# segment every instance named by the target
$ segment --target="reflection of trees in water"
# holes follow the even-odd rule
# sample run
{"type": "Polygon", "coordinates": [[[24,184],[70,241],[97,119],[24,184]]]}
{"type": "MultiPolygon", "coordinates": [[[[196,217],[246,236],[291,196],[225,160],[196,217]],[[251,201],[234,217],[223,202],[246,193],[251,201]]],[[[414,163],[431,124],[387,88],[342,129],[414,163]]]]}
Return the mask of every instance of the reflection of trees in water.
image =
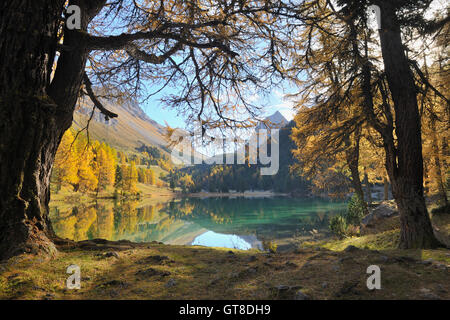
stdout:
{"type": "Polygon", "coordinates": [[[111,240],[128,239],[135,241],[148,241],[159,240],[174,232],[188,221],[193,222],[198,226],[220,233],[253,234],[261,238],[283,237],[291,235],[296,232],[307,232],[313,229],[323,230],[328,229],[328,221],[334,210],[319,209],[324,204],[319,202],[316,210],[314,202],[310,203],[299,202],[299,209],[303,205],[307,206],[309,211],[305,213],[297,213],[294,200],[278,198],[274,199],[214,198],[201,199],[195,198],[185,198],[163,203],[139,207],[139,201],[114,202],[106,202],[95,205],[87,206],[82,205],[71,208],[51,208],[52,223],[58,236],[65,238],[80,240],[102,238],[111,240]]]}
{"type": "Polygon", "coordinates": [[[207,200],[182,198],[184,199],[170,201],[162,211],[172,217],[185,220],[196,219],[202,219],[209,218],[216,224],[226,224],[231,223],[234,216],[234,211],[231,209],[225,208],[216,202],[207,200]]]}
{"type": "Polygon", "coordinates": [[[114,214],[111,207],[100,205],[84,206],[80,205],[75,207],[66,209],[52,208],[52,223],[56,233],[59,237],[72,239],[78,241],[87,239],[98,238],[111,239],[114,231],[114,214]]]}
{"type": "Polygon", "coordinates": [[[164,206],[163,204],[149,205],[139,208],[138,209],[139,201],[125,201],[127,202],[109,203],[105,203],[88,206],[81,205],[70,208],[64,208],[52,207],[51,212],[52,222],[56,233],[59,237],[72,239],[77,241],[89,239],[100,238],[111,240],[128,238],[130,235],[143,234],[142,237],[148,238],[152,238],[152,233],[167,231],[173,223],[175,218],[164,214],[159,216],[158,213],[164,206]]]}

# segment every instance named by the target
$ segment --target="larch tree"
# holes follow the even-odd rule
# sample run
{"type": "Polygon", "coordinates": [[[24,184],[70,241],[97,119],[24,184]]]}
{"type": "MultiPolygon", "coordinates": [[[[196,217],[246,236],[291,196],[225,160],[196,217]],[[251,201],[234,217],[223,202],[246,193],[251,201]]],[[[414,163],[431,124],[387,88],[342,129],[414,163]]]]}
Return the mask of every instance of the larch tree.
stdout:
{"type": "MultiPolygon", "coordinates": [[[[355,87],[360,91],[361,107],[369,124],[382,139],[385,152],[385,165],[400,215],[401,225],[400,248],[432,248],[440,245],[434,234],[425,202],[423,184],[423,163],[420,119],[416,81],[420,70],[414,60],[406,55],[407,44],[402,38],[405,30],[416,30],[428,34],[437,32],[450,21],[449,17],[439,20],[425,20],[424,13],[432,1],[384,0],[371,0],[365,1],[343,0],[334,2],[326,0],[303,1],[300,16],[309,32],[308,38],[299,49],[298,55],[302,55],[313,71],[322,67],[309,60],[309,53],[317,44],[316,34],[319,30],[326,33],[338,43],[343,44],[339,48],[345,48],[344,53],[349,57],[352,67],[347,69],[346,80],[340,85],[349,89],[355,87]],[[367,14],[369,5],[377,5],[381,12],[381,27],[379,27],[379,45],[381,57],[374,56],[370,40],[374,38],[368,26],[367,14]],[[337,19],[343,23],[337,24],[332,23],[337,19]]],[[[333,87],[329,84],[326,91],[316,89],[315,93],[319,99],[325,95],[330,99],[335,98],[333,87]]],[[[429,83],[427,77],[421,77],[422,82],[429,83]]],[[[339,55],[341,51],[335,50],[335,54],[339,55]]]]}
{"type": "Polygon", "coordinates": [[[126,93],[139,94],[147,82],[154,90],[171,85],[181,89],[178,94],[167,97],[166,102],[182,111],[186,118],[199,120],[204,130],[221,125],[245,124],[248,119],[258,115],[259,109],[247,102],[244,91],[265,89],[263,83],[275,73],[274,52],[270,37],[280,26],[273,20],[280,1],[207,0],[203,1],[95,0],[11,0],[0,3],[0,110],[0,259],[26,252],[44,252],[51,255],[56,251],[52,240],[56,238],[47,214],[50,197],[49,183],[54,158],[64,132],[71,126],[75,106],[80,94],[89,96],[97,110],[109,118],[118,116],[105,108],[96,92],[101,85],[111,97],[120,98],[126,93]],[[80,24],[74,28],[68,26],[65,20],[74,18],[66,9],[74,5],[80,8],[80,24]],[[247,116],[234,117],[232,106],[238,106],[247,116]]]}

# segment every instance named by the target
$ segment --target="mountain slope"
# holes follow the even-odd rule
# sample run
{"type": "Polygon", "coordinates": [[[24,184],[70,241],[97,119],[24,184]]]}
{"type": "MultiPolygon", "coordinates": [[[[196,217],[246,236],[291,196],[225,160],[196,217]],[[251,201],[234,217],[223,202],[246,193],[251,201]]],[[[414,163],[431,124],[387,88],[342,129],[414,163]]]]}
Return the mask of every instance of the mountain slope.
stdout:
{"type": "MultiPolygon", "coordinates": [[[[105,121],[104,116],[96,110],[93,118],[89,125],[89,133],[91,137],[97,140],[105,142],[118,149],[125,151],[134,151],[143,145],[156,146],[163,150],[168,151],[167,147],[166,128],[147,116],[137,103],[127,102],[121,105],[112,103],[104,102],[105,107],[109,110],[119,115],[118,118],[112,119],[105,121]]],[[[76,111],[74,115],[73,126],[77,129],[85,128],[92,111],[92,104],[86,103],[82,103],[76,111]]]]}

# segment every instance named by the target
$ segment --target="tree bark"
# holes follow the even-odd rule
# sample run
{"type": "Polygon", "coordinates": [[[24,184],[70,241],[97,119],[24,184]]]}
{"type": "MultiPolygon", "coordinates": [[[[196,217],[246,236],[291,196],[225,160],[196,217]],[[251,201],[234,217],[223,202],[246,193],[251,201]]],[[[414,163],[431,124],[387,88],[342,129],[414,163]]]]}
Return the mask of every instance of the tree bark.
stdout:
{"type": "MultiPolygon", "coordinates": [[[[79,92],[87,55],[86,49],[82,44],[82,34],[79,30],[70,31],[65,28],[64,43],[72,46],[72,51],[61,53],[53,81],[51,75],[58,41],[57,34],[61,21],[65,0],[13,0],[0,2],[0,78],[1,83],[0,90],[0,259],[5,259],[24,252],[54,255],[56,250],[52,240],[55,236],[48,215],[48,206],[50,199],[50,176],[55,155],[63,134],[71,125],[75,105],[79,92]]],[[[81,7],[83,13],[82,30],[86,30],[89,22],[98,12],[105,0],[85,1],[70,1],[81,7]]]]}
{"type": "Polygon", "coordinates": [[[440,245],[435,237],[424,199],[423,180],[423,166],[420,119],[418,109],[415,83],[405,53],[405,49],[402,43],[400,26],[396,16],[394,5],[391,1],[378,1],[381,11],[381,24],[380,37],[383,60],[387,79],[394,105],[395,115],[395,127],[397,139],[397,147],[394,152],[391,147],[386,150],[388,172],[392,185],[392,190],[400,215],[401,225],[400,248],[432,248],[440,245]]]}
{"type": "Polygon", "coordinates": [[[439,153],[440,155],[436,129],[436,125],[434,116],[432,114],[431,119],[431,134],[433,155],[432,156],[434,163],[436,171],[436,177],[438,185],[439,193],[440,198],[441,196],[442,203],[444,206],[448,206],[448,201],[446,188],[444,182],[444,178],[442,172],[441,163],[439,153]]]}
{"type": "MultiPolygon", "coordinates": [[[[368,177],[367,172],[366,172],[364,174],[364,184],[366,188],[367,199],[367,203],[369,207],[370,207],[372,203],[372,199],[370,183],[368,177]]],[[[365,170],[366,171],[366,168],[365,170]]]]}
{"type": "Polygon", "coordinates": [[[384,201],[389,200],[389,182],[387,177],[384,177],[384,201]]]}
{"type": "MultiPolygon", "coordinates": [[[[346,146],[346,152],[345,150],[347,164],[350,170],[351,176],[351,182],[356,194],[361,200],[365,204],[364,198],[364,194],[360,178],[359,169],[359,145],[361,134],[361,130],[359,129],[354,133],[353,144],[348,137],[345,142],[346,146]]],[[[366,204],[364,207],[364,214],[366,215],[369,213],[366,204]]]]}
{"type": "Polygon", "coordinates": [[[51,68],[55,54],[57,27],[64,1],[5,1],[1,3],[0,48],[1,73],[0,105],[0,258],[6,258],[19,253],[44,251],[50,254],[57,252],[50,239],[54,235],[48,218],[49,184],[52,162],[62,135],[71,120],[58,112],[58,108],[45,92],[50,78],[51,68]]]}

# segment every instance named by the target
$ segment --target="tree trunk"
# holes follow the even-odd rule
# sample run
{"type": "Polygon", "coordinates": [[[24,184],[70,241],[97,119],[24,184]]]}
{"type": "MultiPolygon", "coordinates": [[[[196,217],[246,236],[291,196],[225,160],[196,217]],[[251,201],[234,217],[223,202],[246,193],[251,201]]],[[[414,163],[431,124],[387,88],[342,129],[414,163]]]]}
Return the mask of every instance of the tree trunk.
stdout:
{"type": "MultiPolygon", "coordinates": [[[[61,53],[53,81],[51,75],[58,41],[57,34],[60,24],[65,0],[11,0],[1,2],[0,7],[0,106],[0,259],[5,259],[24,252],[54,254],[56,250],[52,242],[54,235],[48,215],[50,175],[54,158],[63,134],[71,125],[75,105],[79,92],[87,54],[82,42],[82,32],[64,29],[64,45],[70,46],[71,50],[61,53]]],[[[87,29],[88,24],[104,4],[105,0],[87,1],[70,1],[82,8],[82,31],[87,29]]]]}
{"type": "Polygon", "coordinates": [[[369,207],[371,206],[372,202],[372,198],[370,184],[368,178],[367,172],[365,172],[364,175],[364,184],[366,188],[367,199],[367,203],[369,207]]]}
{"type": "Polygon", "coordinates": [[[423,187],[423,165],[420,120],[418,109],[415,83],[405,53],[405,49],[402,43],[400,28],[392,1],[379,1],[381,12],[381,24],[380,37],[383,60],[387,79],[395,109],[395,125],[398,142],[395,154],[389,154],[391,150],[387,150],[387,167],[391,182],[393,195],[397,203],[401,222],[400,248],[431,248],[440,245],[435,237],[425,203],[423,187]]]}
{"type": "Polygon", "coordinates": [[[2,98],[0,115],[2,123],[0,133],[1,156],[0,171],[0,258],[6,258],[24,252],[38,253],[43,251],[51,255],[56,251],[51,241],[54,236],[48,216],[48,205],[50,198],[50,177],[53,161],[62,136],[71,123],[71,114],[63,121],[56,111],[54,105],[48,104],[38,98],[30,97],[16,97],[8,99],[2,98]],[[8,126],[3,125],[5,121],[9,122],[8,126]]]}
{"type": "Polygon", "coordinates": [[[64,1],[5,1],[1,3],[0,18],[0,59],[1,63],[0,116],[0,259],[24,252],[37,252],[44,251],[52,255],[56,250],[50,239],[54,235],[48,217],[48,211],[50,174],[55,153],[63,133],[71,123],[71,116],[59,114],[56,104],[46,95],[46,86],[49,80],[55,52],[57,27],[64,3],[64,1]]]}
{"type": "MultiPolygon", "coordinates": [[[[365,204],[364,198],[364,194],[360,178],[359,169],[358,170],[359,164],[359,145],[361,133],[360,129],[354,133],[354,137],[353,141],[350,141],[350,138],[347,138],[345,142],[346,146],[346,152],[345,150],[347,164],[350,170],[351,176],[351,182],[356,194],[361,200],[365,204]]],[[[369,213],[366,204],[364,207],[364,214],[366,215],[369,213]]]]}
{"type": "Polygon", "coordinates": [[[444,182],[444,178],[442,173],[440,157],[439,156],[439,148],[436,130],[435,118],[432,114],[431,118],[432,146],[433,153],[432,157],[434,161],[434,165],[436,170],[436,177],[439,191],[439,195],[441,198],[443,206],[448,206],[448,201],[447,194],[444,182]]]}
{"type": "Polygon", "coordinates": [[[384,201],[389,200],[389,185],[388,178],[386,177],[384,177],[384,201]]]}

